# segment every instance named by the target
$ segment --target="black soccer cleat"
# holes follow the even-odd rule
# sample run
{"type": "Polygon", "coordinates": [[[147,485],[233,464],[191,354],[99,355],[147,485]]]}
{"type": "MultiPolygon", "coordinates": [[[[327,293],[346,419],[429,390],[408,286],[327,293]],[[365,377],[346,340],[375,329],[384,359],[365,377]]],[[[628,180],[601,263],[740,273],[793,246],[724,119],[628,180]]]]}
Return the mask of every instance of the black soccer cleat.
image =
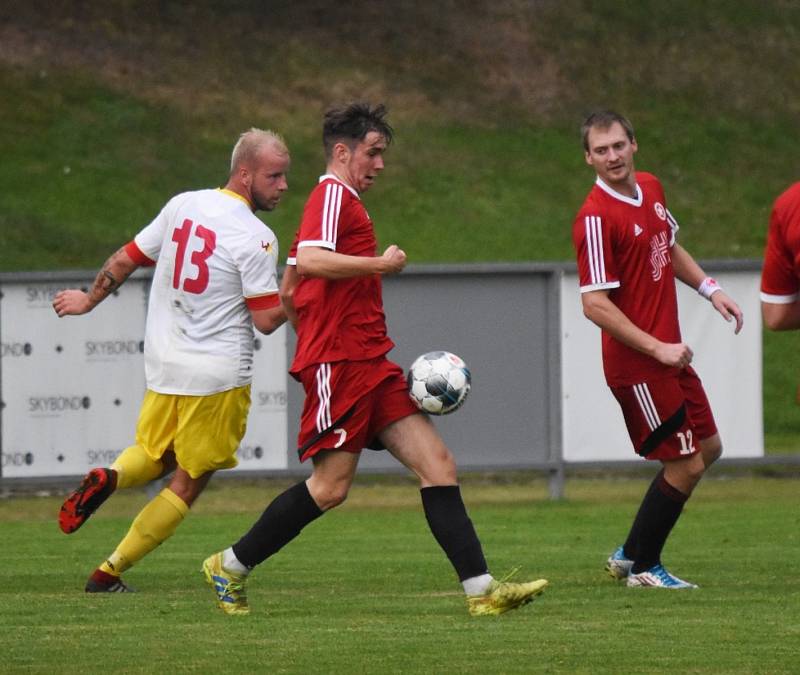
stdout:
{"type": "Polygon", "coordinates": [[[125,584],[120,577],[116,577],[106,573],[98,569],[88,578],[85,588],[85,593],[108,593],[135,592],[135,589],[125,584]]]}

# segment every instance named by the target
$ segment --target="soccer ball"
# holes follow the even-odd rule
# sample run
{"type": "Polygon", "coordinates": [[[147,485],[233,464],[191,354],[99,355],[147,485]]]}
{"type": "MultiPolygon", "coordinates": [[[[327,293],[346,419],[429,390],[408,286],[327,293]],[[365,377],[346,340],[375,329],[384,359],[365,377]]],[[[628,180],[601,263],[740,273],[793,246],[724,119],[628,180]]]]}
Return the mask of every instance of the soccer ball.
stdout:
{"type": "Polygon", "coordinates": [[[471,384],[471,374],[463,360],[454,354],[444,351],[432,351],[419,356],[411,365],[407,378],[410,397],[420,410],[433,415],[442,415],[451,413],[461,406],[469,393],[471,384]]]}

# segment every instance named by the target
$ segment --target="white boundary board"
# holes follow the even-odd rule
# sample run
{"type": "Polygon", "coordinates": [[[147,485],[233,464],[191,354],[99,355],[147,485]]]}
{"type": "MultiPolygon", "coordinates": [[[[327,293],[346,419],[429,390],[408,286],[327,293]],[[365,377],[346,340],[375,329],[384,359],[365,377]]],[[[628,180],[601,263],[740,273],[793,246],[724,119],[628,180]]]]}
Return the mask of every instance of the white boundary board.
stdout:
{"type": "MultiPolygon", "coordinates": [[[[123,449],[133,443],[140,403],[145,390],[143,346],[148,279],[131,279],[114,294],[85,316],[58,318],[50,304],[60,288],[75,286],[75,282],[3,283],[0,322],[3,328],[2,359],[3,424],[2,429],[2,476],[11,477],[81,475],[94,466],[109,466],[123,449]]],[[[271,336],[257,336],[251,410],[246,434],[237,453],[240,463],[235,471],[287,468],[286,332],[283,327],[271,336]]]]}
{"type": "MultiPolygon", "coordinates": [[[[683,339],[694,351],[693,366],[701,377],[723,441],[723,457],[763,457],[762,355],[759,289],[759,273],[751,271],[733,271],[715,274],[715,278],[742,308],[746,321],[740,335],[734,335],[732,324],[726,323],[707,301],[682,283],[677,282],[680,319],[683,339]]],[[[561,299],[562,435],[564,460],[568,462],[587,461],[628,460],[636,458],[618,405],[606,384],[602,370],[600,329],[583,316],[577,274],[564,273],[561,283],[561,299]]]]}

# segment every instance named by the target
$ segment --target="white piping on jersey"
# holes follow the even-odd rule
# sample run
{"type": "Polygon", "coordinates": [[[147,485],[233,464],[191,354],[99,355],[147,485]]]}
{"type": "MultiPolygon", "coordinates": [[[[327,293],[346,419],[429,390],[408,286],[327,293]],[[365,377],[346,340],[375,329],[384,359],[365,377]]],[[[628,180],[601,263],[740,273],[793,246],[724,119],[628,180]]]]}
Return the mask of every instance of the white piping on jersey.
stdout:
{"type": "Polygon", "coordinates": [[[796,293],[788,295],[775,295],[766,293],[762,291],[760,294],[760,301],[771,304],[787,304],[795,302],[798,298],[800,294],[796,293]]]}
{"type": "Polygon", "coordinates": [[[358,192],[334,174],[326,174],[319,177],[318,184],[328,179],[332,179],[349,190],[356,198],[360,199],[358,192]]]}
{"type": "Polygon", "coordinates": [[[651,431],[653,431],[661,425],[661,421],[649,391],[648,385],[645,383],[633,385],[633,389],[645,418],[651,431]]]}
{"type": "Polygon", "coordinates": [[[592,284],[603,284],[607,282],[606,272],[604,262],[603,240],[602,233],[602,219],[598,216],[586,216],[585,219],[587,257],[588,257],[590,276],[592,284]]]}
{"type": "Polygon", "coordinates": [[[670,209],[665,209],[667,217],[667,221],[670,227],[671,233],[669,245],[671,247],[675,245],[677,231],[680,229],[676,220],[669,210],[670,209]]]}
{"type": "MultiPolygon", "coordinates": [[[[332,250],[335,250],[335,246],[332,242],[325,240],[304,240],[306,241],[298,242],[297,249],[309,246],[316,247],[320,247],[332,250]]],[[[288,264],[296,264],[296,258],[291,258],[286,260],[288,264]],[[290,259],[293,262],[289,262],[290,259]]]]}
{"type": "Polygon", "coordinates": [[[584,293],[599,290],[607,290],[620,287],[621,285],[619,281],[611,281],[606,283],[596,284],[590,284],[579,287],[580,293],[584,293]]]}
{"type": "Polygon", "coordinates": [[[316,424],[317,430],[321,432],[331,427],[330,398],[330,364],[326,363],[321,363],[316,372],[317,390],[317,394],[319,401],[319,405],[316,418],[316,424]]]}
{"type": "Polygon", "coordinates": [[[643,199],[643,193],[637,182],[636,186],[637,196],[636,198],[628,197],[614,190],[609,186],[598,176],[596,180],[596,183],[601,189],[614,198],[634,206],[641,206],[643,199]]]}

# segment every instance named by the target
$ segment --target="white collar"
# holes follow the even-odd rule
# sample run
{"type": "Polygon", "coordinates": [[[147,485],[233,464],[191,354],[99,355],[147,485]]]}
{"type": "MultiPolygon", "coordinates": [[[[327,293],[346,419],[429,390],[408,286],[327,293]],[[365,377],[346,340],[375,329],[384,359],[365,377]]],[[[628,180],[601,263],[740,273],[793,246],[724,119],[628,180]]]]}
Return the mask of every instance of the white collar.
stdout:
{"type": "Polygon", "coordinates": [[[338,182],[348,189],[354,196],[360,200],[360,196],[358,192],[346,183],[339,178],[333,174],[325,174],[320,176],[318,182],[320,183],[327,179],[331,179],[338,182]]]}
{"type": "Polygon", "coordinates": [[[641,206],[643,198],[643,193],[637,182],[636,187],[637,196],[634,198],[629,197],[622,194],[613,189],[609,186],[598,176],[595,183],[604,191],[611,196],[630,205],[637,206],[641,206]]]}

